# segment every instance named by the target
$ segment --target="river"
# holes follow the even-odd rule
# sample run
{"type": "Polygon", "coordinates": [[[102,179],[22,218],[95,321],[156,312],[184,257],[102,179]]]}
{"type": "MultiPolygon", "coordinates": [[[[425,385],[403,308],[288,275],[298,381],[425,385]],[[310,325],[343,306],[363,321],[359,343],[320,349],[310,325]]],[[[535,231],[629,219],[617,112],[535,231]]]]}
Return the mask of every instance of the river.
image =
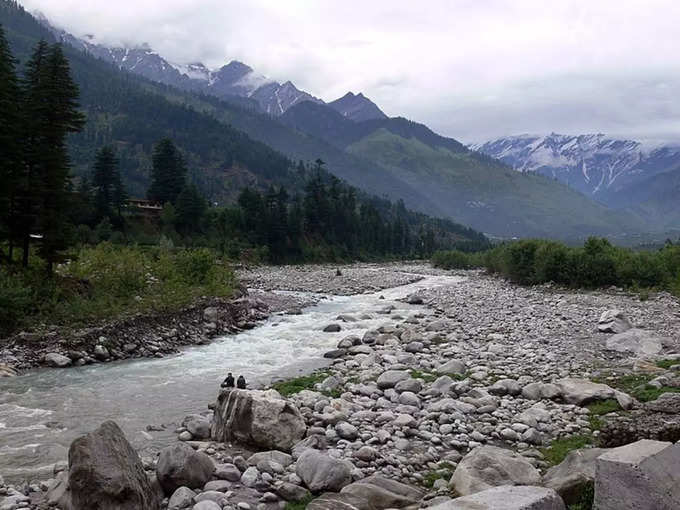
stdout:
{"type": "Polygon", "coordinates": [[[254,329],[214,340],[211,344],[187,348],[177,355],[158,359],[138,359],[65,369],[36,369],[17,377],[0,379],[0,474],[8,481],[50,479],[54,463],[67,459],[68,446],[73,439],[92,430],[105,420],[113,419],[120,425],[133,445],[143,453],[153,451],[175,440],[174,430],[185,414],[207,411],[207,404],[215,400],[220,383],[230,370],[236,376],[242,373],[252,385],[266,384],[274,377],[291,377],[329,363],[322,358],[323,353],[333,348],[342,337],[377,327],[389,321],[389,316],[374,312],[390,304],[396,307],[392,313],[407,316],[424,308],[395,301],[422,288],[454,284],[459,278],[447,276],[429,276],[418,282],[373,293],[353,296],[325,296],[318,304],[305,308],[301,315],[274,315],[254,329]],[[362,314],[371,314],[371,319],[342,323],[342,331],[336,334],[321,331],[340,314],[350,314],[358,318],[362,314]],[[149,425],[168,425],[164,431],[145,431],[149,425]]]}

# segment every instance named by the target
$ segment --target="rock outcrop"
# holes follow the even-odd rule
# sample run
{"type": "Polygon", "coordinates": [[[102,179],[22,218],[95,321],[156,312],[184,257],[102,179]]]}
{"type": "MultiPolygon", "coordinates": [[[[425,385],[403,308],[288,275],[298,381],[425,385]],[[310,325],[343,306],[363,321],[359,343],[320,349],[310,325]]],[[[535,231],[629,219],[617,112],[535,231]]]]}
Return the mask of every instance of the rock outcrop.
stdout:
{"type": "Polygon", "coordinates": [[[573,504],[578,502],[581,495],[588,485],[594,482],[595,476],[597,458],[610,450],[601,448],[589,448],[587,449],[580,449],[570,452],[567,456],[560,464],[549,469],[544,475],[542,485],[548,488],[554,489],[562,498],[566,504],[573,504]]]}
{"type": "Polygon", "coordinates": [[[292,447],[303,438],[306,430],[305,421],[296,407],[284,399],[274,390],[263,391],[231,389],[221,391],[216,404],[211,432],[211,438],[216,441],[223,442],[236,441],[266,449],[273,450],[291,451],[292,447]]]}
{"type": "MultiPolygon", "coordinates": [[[[142,508],[152,510],[160,509],[160,499],[147,477],[140,459],[118,426],[113,421],[107,421],[94,431],[73,441],[69,450],[69,468],[67,496],[73,510],[137,510],[142,508]]],[[[64,499],[58,501],[62,507],[64,499]]]]}
{"type": "Polygon", "coordinates": [[[601,510],[677,510],[680,506],[680,485],[677,480],[680,472],[680,445],[650,440],[642,440],[635,443],[613,449],[597,458],[594,508],[601,510]]]}
{"type": "Polygon", "coordinates": [[[431,507],[430,510],[558,510],[566,510],[564,502],[554,490],[535,486],[499,486],[475,494],[462,497],[431,507]]]}

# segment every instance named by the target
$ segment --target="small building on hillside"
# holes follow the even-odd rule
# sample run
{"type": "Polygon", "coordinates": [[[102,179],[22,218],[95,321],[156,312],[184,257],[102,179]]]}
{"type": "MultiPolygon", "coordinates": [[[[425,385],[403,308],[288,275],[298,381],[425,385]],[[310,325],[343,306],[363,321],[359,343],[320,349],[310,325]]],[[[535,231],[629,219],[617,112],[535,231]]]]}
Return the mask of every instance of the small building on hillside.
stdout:
{"type": "Polygon", "coordinates": [[[130,199],[126,201],[125,212],[127,216],[147,218],[151,218],[155,219],[160,217],[163,207],[160,203],[143,199],[130,199]]]}

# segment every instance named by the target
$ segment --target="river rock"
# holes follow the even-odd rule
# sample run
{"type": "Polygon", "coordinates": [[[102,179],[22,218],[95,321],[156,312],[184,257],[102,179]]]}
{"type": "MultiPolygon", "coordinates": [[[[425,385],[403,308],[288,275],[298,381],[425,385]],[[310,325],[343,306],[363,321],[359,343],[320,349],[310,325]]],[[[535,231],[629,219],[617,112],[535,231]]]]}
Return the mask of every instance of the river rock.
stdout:
{"type": "Polygon", "coordinates": [[[640,441],[611,450],[597,458],[594,508],[601,510],[670,510],[680,508],[680,485],[677,480],[680,472],[680,445],[666,442],[647,440],[640,441]]]}
{"type": "Polygon", "coordinates": [[[193,498],[197,495],[194,491],[186,487],[178,487],[173,493],[169,500],[168,505],[168,510],[182,510],[191,507],[193,503],[193,498]]]}
{"type": "Polygon", "coordinates": [[[379,475],[372,475],[352,484],[348,485],[341,490],[341,494],[349,494],[359,499],[363,499],[375,509],[402,508],[412,505],[418,504],[425,494],[421,489],[392,480],[379,475]]]}
{"type": "Polygon", "coordinates": [[[340,332],[342,328],[341,327],[339,324],[330,324],[323,328],[324,333],[325,332],[340,332]]]}
{"type": "Polygon", "coordinates": [[[13,367],[3,363],[0,363],[0,378],[5,377],[13,377],[19,374],[17,372],[13,367]]]}
{"type": "Polygon", "coordinates": [[[663,344],[669,340],[659,337],[652,333],[641,329],[633,328],[624,332],[616,334],[609,338],[606,342],[606,349],[618,352],[631,354],[640,357],[654,356],[659,354],[663,348],[663,344]]]}
{"type": "Polygon", "coordinates": [[[541,478],[540,474],[527,459],[513,451],[493,446],[481,446],[473,450],[464,457],[456,468],[450,482],[458,494],[467,495],[482,491],[495,486],[504,485],[539,485],[541,478]]]}
{"type": "Polygon", "coordinates": [[[459,498],[437,505],[430,507],[430,510],[565,510],[565,504],[557,493],[552,489],[534,486],[499,486],[459,498]]]}
{"type": "Polygon", "coordinates": [[[567,378],[556,381],[556,385],[560,390],[560,394],[565,402],[582,406],[597,400],[604,400],[616,398],[616,390],[605,384],[595,383],[585,379],[573,378],[567,378]]]}
{"type": "Polygon", "coordinates": [[[139,457],[127,440],[119,427],[112,421],[107,421],[94,431],[73,441],[69,449],[69,470],[68,489],[73,510],[97,509],[106,510],[132,510],[142,508],[152,510],[160,509],[160,499],[158,494],[152,487],[139,457]]]}
{"type": "Polygon", "coordinates": [[[333,491],[338,491],[351,482],[351,465],[347,462],[336,459],[312,449],[308,449],[302,453],[296,464],[296,474],[302,479],[305,484],[312,492],[333,491]]]}
{"type": "Polygon", "coordinates": [[[316,498],[307,505],[306,510],[369,510],[373,507],[367,505],[367,501],[349,494],[340,494],[331,492],[327,492],[316,498]]]}
{"type": "Polygon", "coordinates": [[[440,374],[455,374],[459,375],[465,373],[466,368],[464,363],[458,360],[454,359],[442,364],[436,368],[436,372],[440,374]]]}
{"type": "Polygon", "coordinates": [[[222,507],[218,504],[213,501],[207,500],[203,501],[201,501],[195,504],[192,508],[192,510],[222,510],[222,507]]]}
{"type": "Polygon", "coordinates": [[[598,322],[598,331],[606,333],[622,333],[632,328],[632,326],[621,310],[614,309],[603,312],[598,322]]]}
{"type": "Polygon", "coordinates": [[[46,364],[52,367],[59,368],[64,368],[68,367],[72,364],[72,360],[66,356],[62,355],[58,353],[51,352],[44,356],[44,360],[46,364]]]}
{"type": "Polygon", "coordinates": [[[172,494],[177,488],[185,486],[191,489],[202,489],[211,478],[215,470],[212,459],[204,453],[196,451],[190,446],[184,443],[177,443],[161,450],[156,469],[157,478],[166,494],[172,494]]]}
{"type": "Polygon", "coordinates": [[[267,391],[228,389],[220,392],[215,409],[211,435],[212,439],[219,442],[227,442],[236,441],[257,446],[261,448],[286,451],[290,451],[295,444],[303,438],[306,430],[305,422],[297,407],[280,397],[278,393],[272,390],[267,391]]]}
{"type": "Polygon", "coordinates": [[[210,438],[210,429],[211,425],[207,418],[200,416],[193,415],[183,423],[192,436],[193,439],[201,440],[210,438]]]}
{"type": "Polygon", "coordinates": [[[286,482],[281,482],[276,485],[274,490],[279,497],[286,501],[295,502],[303,500],[309,497],[310,495],[309,491],[303,487],[292,483],[286,482]]]}
{"type": "Polygon", "coordinates": [[[402,370],[387,370],[380,375],[377,380],[377,385],[379,389],[386,389],[395,387],[398,382],[409,379],[410,375],[408,371],[402,370]]]}
{"type": "Polygon", "coordinates": [[[602,448],[587,448],[571,451],[559,465],[550,468],[545,474],[543,478],[543,485],[556,491],[563,499],[566,504],[577,504],[584,489],[595,480],[596,462],[598,457],[610,450],[602,448]]]}

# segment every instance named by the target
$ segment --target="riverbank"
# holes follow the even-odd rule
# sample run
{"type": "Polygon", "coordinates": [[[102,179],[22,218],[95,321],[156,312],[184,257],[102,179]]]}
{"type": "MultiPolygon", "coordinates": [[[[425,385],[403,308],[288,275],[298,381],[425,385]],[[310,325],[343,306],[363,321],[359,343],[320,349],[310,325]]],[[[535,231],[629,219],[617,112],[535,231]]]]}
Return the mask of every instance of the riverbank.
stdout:
{"type": "MultiPolygon", "coordinates": [[[[319,300],[319,307],[287,312],[309,314],[304,331],[293,326],[286,334],[311,335],[314,342],[332,352],[331,364],[318,379],[320,385],[288,397],[299,409],[307,428],[307,439],[331,457],[351,463],[353,480],[376,474],[429,489],[428,503],[451,496],[448,479],[469,452],[482,445],[500,446],[518,452],[522,460],[543,472],[572,447],[569,438],[578,438],[580,445],[594,444],[603,436],[614,442],[617,435],[603,424],[619,415],[654,414],[653,407],[622,394],[639,395],[633,387],[619,388],[618,383],[631,373],[663,391],[679,387],[675,360],[680,359],[680,308],[676,299],[667,293],[651,294],[647,300],[616,289],[590,292],[574,291],[550,286],[520,287],[476,271],[447,272],[416,264],[395,264],[387,266],[360,265],[342,266],[338,277],[334,266],[263,268],[251,272],[251,281],[259,280],[261,291],[306,289],[356,294],[368,291],[372,274],[392,273],[389,281],[405,281],[433,274],[432,284],[381,290],[365,303],[363,294],[326,301],[318,294],[308,299],[319,300]],[[604,312],[621,311],[610,315],[645,333],[640,341],[613,342],[612,321],[599,324],[604,312]],[[610,390],[597,387],[603,403],[599,408],[580,398],[574,380],[605,382],[610,390]],[[332,310],[340,303],[344,312],[317,314],[317,309],[332,310]],[[335,332],[323,331],[335,324],[335,332]]],[[[219,464],[238,464],[254,484],[246,491],[240,478],[222,486],[232,493],[231,503],[244,502],[254,506],[281,481],[300,485],[293,463],[281,473],[268,474],[255,466],[244,465],[227,445],[203,439],[193,445],[219,464]]],[[[267,332],[269,345],[276,347],[278,329],[298,315],[272,316],[264,328],[253,330],[254,334],[267,332]]],[[[679,421],[680,415],[664,415],[664,423],[679,421]]],[[[195,439],[187,427],[179,427],[176,434],[190,432],[184,438],[195,439]]]]}

